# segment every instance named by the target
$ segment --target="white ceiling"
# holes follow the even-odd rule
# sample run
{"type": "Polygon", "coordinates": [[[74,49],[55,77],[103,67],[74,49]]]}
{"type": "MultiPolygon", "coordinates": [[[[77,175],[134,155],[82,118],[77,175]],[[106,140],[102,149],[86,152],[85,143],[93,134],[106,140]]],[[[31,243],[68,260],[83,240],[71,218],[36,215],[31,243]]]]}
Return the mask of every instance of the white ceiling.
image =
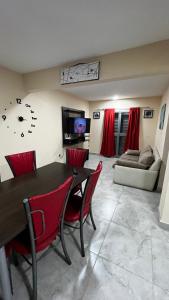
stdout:
{"type": "Polygon", "coordinates": [[[169,82],[169,73],[164,75],[160,75],[145,77],[131,79],[109,82],[96,84],[92,84],[84,86],[85,85],[80,85],[76,87],[70,87],[64,88],[65,91],[77,96],[79,96],[90,101],[99,100],[106,100],[111,98],[116,95],[118,96],[118,99],[133,98],[143,97],[160,96],[164,93],[168,86],[169,82]]]}
{"type": "Polygon", "coordinates": [[[59,0],[1,0],[0,5],[0,64],[14,70],[21,72],[27,72],[39,69],[50,67],[75,60],[99,55],[133,47],[169,38],[169,19],[168,15],[169,9],[169,0],[59,0]]]}

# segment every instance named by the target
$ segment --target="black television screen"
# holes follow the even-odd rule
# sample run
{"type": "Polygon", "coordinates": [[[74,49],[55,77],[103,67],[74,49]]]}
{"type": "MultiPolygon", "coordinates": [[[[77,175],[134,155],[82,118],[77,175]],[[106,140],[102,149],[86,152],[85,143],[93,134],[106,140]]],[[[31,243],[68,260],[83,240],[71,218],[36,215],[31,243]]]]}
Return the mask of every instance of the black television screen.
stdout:
{"type": "Polygon", "coordinates": [[[80,134],[89,133],[90,131],[90,119],[88,118],[83,118],[77,117],[75,118],[68,118],[68,125],[67,123],[68,127],[68,133],[76,134],[80,134]]]}

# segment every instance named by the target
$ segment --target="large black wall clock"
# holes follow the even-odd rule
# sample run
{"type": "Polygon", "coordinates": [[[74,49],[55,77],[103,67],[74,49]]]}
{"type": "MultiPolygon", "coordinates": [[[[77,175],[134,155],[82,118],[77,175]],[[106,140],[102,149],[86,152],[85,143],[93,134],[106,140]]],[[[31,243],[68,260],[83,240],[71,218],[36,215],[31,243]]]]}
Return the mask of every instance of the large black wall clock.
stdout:
{"type": "Polygon", "coordinates": [[[18,98],[16,98],[16,103],[10,102],[9,105],[3,108],[1,114],[2,121],[5,122],[7,128],[11,130],[14,134],[18,134],[22,137],[23,137],[27,134],[31,134],[36,126],[36,124],[37,118],[34,109],[30,106],[32,105],[22,102],[22,99],[18,98]],[[14,108],[16,109],[12,109],[14,104],[18,106],[16,107],[14,108]],[[14,113],[10,112],[14,111],[14,113]]]}

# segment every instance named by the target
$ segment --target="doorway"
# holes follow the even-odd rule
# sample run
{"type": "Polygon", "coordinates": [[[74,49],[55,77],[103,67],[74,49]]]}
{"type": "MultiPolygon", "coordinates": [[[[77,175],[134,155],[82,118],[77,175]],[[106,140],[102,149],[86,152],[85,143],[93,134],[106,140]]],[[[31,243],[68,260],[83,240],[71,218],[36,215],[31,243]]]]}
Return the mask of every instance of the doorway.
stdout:
{"type": "Polygon", "coordinates": [[[116,112],[115,115],[115,137],[116,155],[117,157],[123,154],[124,153],[124,149],[125,141],[127,133],[128,125],[129,113],[126,111],[122,111],[124,112],[116,112]]]}

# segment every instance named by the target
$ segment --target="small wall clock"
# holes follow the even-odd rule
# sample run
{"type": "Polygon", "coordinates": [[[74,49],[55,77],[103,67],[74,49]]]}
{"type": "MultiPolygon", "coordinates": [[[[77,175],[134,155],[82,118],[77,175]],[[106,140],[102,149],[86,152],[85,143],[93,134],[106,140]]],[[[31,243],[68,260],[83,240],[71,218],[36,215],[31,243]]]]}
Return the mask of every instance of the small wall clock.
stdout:
{"type": "Polygon", "coordinates": [[[18,98],[16,98],[16,103],[10,102],[9,105],[4,107],[1,114],[2,122],[7,126],[5,127],[11,130],[12,130],[13,134],[19,134],[22,138],[27,134],[31,134],[36,126],[37,117],[36,116],[35,112],[32,108],[31,105],[26,103],[22,102],[22,99],[18,98]],[[15,103],[15,107],[13,106],[15,103]]]}

